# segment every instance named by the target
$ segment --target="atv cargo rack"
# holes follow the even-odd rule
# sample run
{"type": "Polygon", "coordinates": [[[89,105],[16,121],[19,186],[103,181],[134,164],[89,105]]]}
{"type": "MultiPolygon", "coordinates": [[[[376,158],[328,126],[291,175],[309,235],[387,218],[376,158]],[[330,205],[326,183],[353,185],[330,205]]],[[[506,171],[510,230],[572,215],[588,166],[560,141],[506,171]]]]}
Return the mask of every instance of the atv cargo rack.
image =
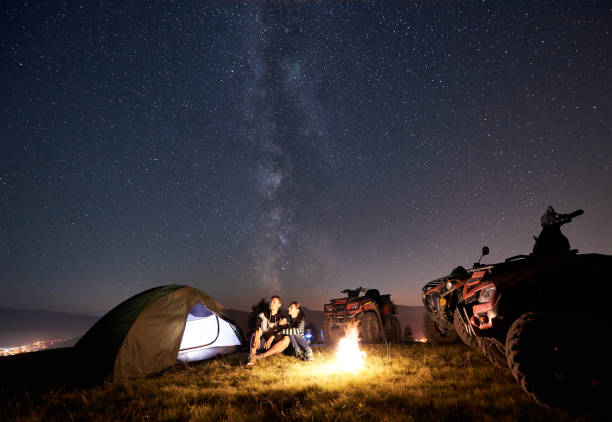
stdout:
{"type": "Polygon", "coordinates": [[[431,281],[424,285],[422,289],[423,293],[424,293],[429,290],[442,284],[451,278],[454,278],[451,276],[446,276],[431,281]]]}

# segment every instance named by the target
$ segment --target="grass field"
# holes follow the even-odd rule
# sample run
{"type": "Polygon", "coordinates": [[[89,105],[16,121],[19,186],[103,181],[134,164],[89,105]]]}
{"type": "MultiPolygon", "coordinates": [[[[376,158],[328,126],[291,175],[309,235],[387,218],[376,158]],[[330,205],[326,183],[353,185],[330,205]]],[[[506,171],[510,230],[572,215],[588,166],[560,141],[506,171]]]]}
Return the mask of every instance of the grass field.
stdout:
{"type": "Polygon", "coordinates": [[[274,421],[280,417],[290,420],[320,420],[343,421],[365,420],[400,421],[557,421],[572,420],[566,413],[546,410],[531,402],[510,375],[495,369],[477,352],[460,345],[438,346],[416,344],[412,345],[379,345],[362,347],[367,352],[366,367],[356,374],[336,372],[332,352],[325,347],[315,348],[316,362],[303,362],[287,356],[277,356],[261,361],[253,368],[245,368],[246,353],[185,366],[177,366],[155,377],[82,389],[67,387],[39,393],[29,393],[20,397],[0,397],[3,404],[1,420],[31,421],[48,420],[66,421],[77,420],[150,420],[185,421],[189,420],[274,421]]]}

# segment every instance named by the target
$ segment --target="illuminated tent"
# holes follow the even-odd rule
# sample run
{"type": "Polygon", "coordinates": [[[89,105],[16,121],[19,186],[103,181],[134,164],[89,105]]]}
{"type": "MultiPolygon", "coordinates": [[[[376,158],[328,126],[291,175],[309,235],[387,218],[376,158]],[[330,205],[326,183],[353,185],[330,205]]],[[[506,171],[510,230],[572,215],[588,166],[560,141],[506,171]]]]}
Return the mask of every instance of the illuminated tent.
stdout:
{"type": "Polygon", "coordinates": [[[218,302],[207,294],[190,286],[178,285],[167,285],[145,291],[130,298],[117,306],[100,319],[79,341],[74,347],[80,362],[86,366],[82,369],[96,378],[114,380],[144,376],[158,372],[180,361],[190,362],[236,352],[241,349],[244,343],[243,336],[218,302]]]}

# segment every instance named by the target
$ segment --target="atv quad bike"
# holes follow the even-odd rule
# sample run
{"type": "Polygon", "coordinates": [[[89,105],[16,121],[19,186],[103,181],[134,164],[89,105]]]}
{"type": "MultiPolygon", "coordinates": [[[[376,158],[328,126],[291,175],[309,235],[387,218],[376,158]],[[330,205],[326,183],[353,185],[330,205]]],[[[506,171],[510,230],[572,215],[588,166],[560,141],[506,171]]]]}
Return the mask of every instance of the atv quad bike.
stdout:
{"type": "Polygon", "coordinates": [[[355,289],[347,289],[340,291],[348,296],[347,297],[335,299],[324,305],[324,311],[326,315],[323,322],[323,332],[326,344],[334,344],[344,336],[345,330],[353,324],[358,324],[359,335],[362,343],[373,343],[380,342],[383,338],[390,343],[399,343],[401,339],[401,329],[399,321],[396,316],[397,312],[395,305],[391,300],[389,294],[383,295],[376,289],[367,290],[362,287],[355,289]],[[365,292],[364,296],[360,296],[361,292],[365,292]]]}
{"type": "Polygon", "coordinates": [[[462,288],[462,300],[457,303],[457,315],[469,326],[485,356],[497,366],[508,368],[526,393],[542,405],[581,412],[594,410],[603,405],[610,382],[609,361],[606,344],[609,318],[607,310],[606,293],[612,279],[612,256],[597,254],[578,254],[576,250],[569,249],[569,244],[558,228],[584,212],[579,210],[570,214],[556,214],[546,222],[542,220],[544,227],[532,254],[513,256],[495,265],[482,265],[472,269],[462,288]],[[558,238],[546,246],[539,242],[543,235],[547,243],[552,238],[558,238]]]}
{"type": "Polygon", "coordinates": [[[422,289],[423,293],[422,298],[425,308],[425,312],[423,318],[423,331],[428,341],[433,344],[440,344],[455,343],[462,341],[473,348],[476,344],[474,339],[475,337],[469,333],[469,329],[460,317],[456,319],[457,305],[461,300],[462,288],[469,276],[469,272],[462,267],[457,267],[448,275],[429,282],[422,289]]]}

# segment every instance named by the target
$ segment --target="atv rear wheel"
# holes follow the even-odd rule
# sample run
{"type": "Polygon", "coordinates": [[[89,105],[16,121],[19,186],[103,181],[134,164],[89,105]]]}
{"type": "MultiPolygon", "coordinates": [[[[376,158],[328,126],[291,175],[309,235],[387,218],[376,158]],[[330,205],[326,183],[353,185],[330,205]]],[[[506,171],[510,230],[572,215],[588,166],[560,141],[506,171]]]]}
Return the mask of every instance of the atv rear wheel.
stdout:
{"type": "Polygon", "coordinates": [[[384,330],[387,343],[399,344],[401,340],[401,326],[397,317],[391,315],[385,318],[384,330]]]}
{"type": "Polygon", "coordinates": [[[457,343],[459,340],[457,333],[453,327],[447,325],[443,325],[436,321],[434,319],[430,312],[425,311],[423,318],[423,331],[428,341],[433,344],[444,344],[457,343]]]}
{"type": "Polygon", "coordinates": [[[359,326],[359,332],[361,339],[362,343],[376,343],[380,341],[380,335],[381,329],[378,317],[374,312],[367,312],[361,316],[359,326]]]}
{"type": "Polygon", "coordinates": [[[478,342],[476,337],[468,331],[468,327],[466,327],[465,323],[460,314],[459,309],[456,308],[454,312],[454,317],[453,324],[457,333],[460,338],[467,346],[475,348],[478,347],[478,342]]]}
{"type": "Polygon", "coordinates": [[[495,367],[500,368],[507,368],[508,366],[506,355],[505,347],[498,341],[494,339],[485,337],[477,337],[477,342],[479,348],[483,354],[495,367]]]}
{"type": "Polygon", "coordinates": [[[606,349],[602,345],[592,346],[594,353],[587,347],[583,347],[571,336],[579,330],[572,329],[572,321],[578,320],[582,315],[549,314],[528,312],[516,319],[508,331],[506,340],[507,360],[513,376],[529,396],[538,403],[546,407],[563,408],[567,410],[581,411],[600,407],[608,399],[601,381],[603,374],[602,365],[607,359],[605,352],[598,355],[599,351],[606,349]]]}

